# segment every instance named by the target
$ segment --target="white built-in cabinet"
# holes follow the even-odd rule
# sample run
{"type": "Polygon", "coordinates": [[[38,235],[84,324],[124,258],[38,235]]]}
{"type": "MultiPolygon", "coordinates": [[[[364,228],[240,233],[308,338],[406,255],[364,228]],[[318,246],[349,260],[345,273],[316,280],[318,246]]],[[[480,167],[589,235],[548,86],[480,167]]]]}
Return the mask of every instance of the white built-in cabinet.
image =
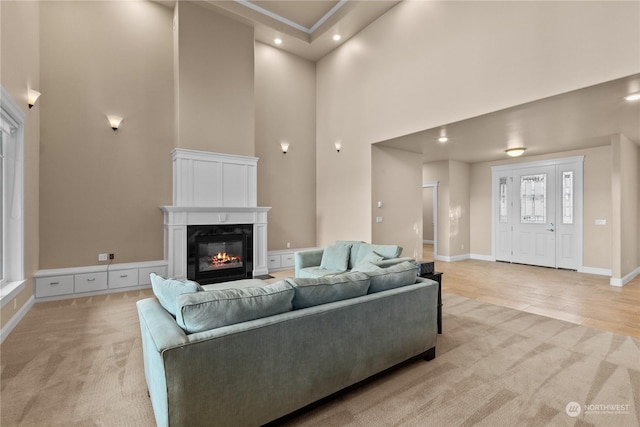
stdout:
{"type": "Polygon", "coordinates": [[[95,295],[99,294],[146,288],[150,286],[150,274],[155,273],[162,276],[167,274],[167,261],[149,261],[151,262],[127,263],[71,268],[67,268],[40,270],[34,274],[36,291],[35,296],[37,300],[51,300],[95,295]]]}
{"type": "Polygon", "coordinates": [[[294,269],[295,259],[294,255],[296,251],[297,252],[313,250],[318,248],[313,248],[294,249],[290,249],[269,251],[267,256],[268,270],[273,271],[290,269],[294,269]]]}

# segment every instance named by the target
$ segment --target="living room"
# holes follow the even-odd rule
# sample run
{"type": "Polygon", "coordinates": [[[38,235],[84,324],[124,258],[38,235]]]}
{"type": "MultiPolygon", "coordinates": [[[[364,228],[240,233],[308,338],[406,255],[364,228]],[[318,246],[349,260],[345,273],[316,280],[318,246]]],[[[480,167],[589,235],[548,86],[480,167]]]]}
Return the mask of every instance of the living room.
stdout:
{"type": "MultiPolygon", "coordinates": [[[[214,4],[179,3],[178,10],[158,2],[0,2],[2,25],[2,86],[24,110],[24,285],[2,303],[3,339],[34,304],[34,274],[39,270],[97,265],[97,254],[113,252],[115,264],[163,260],[164,241],[162,207],[172,203],[172,149],[179,148],[258,157],[258,206],[269,206],[268,249],[321,247],[343,238],[402,245],[407,256],[421,257],[421,225],[423,158],[412,153],[374,144],[480,115],[640,73],[637,2],[553,3],[401,2],[321,59],[307,59],[257,40],[252,26],[229,17],[214,4]],[[27,109],[27,88],[43,93],[32,109],[27,109]],[[384,200],[384,222],[376,225],[377,200],[384,200]],[[106,115],[124,117],[117,131],[112,130],[106,115]],[[287,154],[282,153],[281,142],[289,143],[287,154]]],[[[612,272],[610,277],[623,281],[638,275],[638,187],[634,188],[636,216],[631,218],[609,186],[603,190],[596,179],[587,184],[605,192],[594,203],[611,207],[607,234],[589,223],[590,240],[585,241],[585,267],[612,272]]],[[[492,255],[487,221],[466,211],[467,233],[449,249],[442,240],[440,255],[451,258],[465,254],[492,255]]],[[[626,159],[638,170],[638,142],[621,141],[611,146],[568,151],[561,147],[549,157],[586,154],[593,169],[593,158],[616,162],[626,159]]],[[[462,166],[470,184],[456,195],[467,195],[466,206],[487,206],[486,189],[480,192],[473,185],[486,181],[488,167],[454,164],[450,172],[462,166]]],[[[612,170],[604,180],[617,179],[612,170]]]]}

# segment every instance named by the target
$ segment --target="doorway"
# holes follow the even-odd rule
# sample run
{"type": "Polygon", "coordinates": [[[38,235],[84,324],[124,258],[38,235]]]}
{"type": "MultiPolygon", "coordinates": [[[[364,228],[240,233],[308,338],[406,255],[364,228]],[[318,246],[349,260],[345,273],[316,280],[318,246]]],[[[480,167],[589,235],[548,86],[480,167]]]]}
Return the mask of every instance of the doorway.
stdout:
{"type": "Polygon", "coordinates": [[[582,266],[582,254],[583,156],[500,166],[492,167],[493,253],[496,261],[502,261],[540,266],[577,270],[582,266]]]}
{"type": "MultiPolygon", "coordinates": [[[[425,246],[431,246],[433,251],[429,251],[429,260],[436,260],[438,252],[437,251],[437,234],[438,191],[438,181],[423,182],[423,252],[425,246]]],[[[427,255],[423,253],[423,259],[427,260],[427,255]]]]}

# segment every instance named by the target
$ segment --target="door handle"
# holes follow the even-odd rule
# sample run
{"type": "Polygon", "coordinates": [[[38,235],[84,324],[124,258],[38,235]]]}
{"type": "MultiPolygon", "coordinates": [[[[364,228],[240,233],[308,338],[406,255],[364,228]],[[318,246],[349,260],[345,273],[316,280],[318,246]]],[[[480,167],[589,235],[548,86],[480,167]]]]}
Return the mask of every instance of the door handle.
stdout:
{"type": "Polygon", "coordinates": [[[555,231],[554,228],[549,228],[545,230],[553,232],[555,231]]]}

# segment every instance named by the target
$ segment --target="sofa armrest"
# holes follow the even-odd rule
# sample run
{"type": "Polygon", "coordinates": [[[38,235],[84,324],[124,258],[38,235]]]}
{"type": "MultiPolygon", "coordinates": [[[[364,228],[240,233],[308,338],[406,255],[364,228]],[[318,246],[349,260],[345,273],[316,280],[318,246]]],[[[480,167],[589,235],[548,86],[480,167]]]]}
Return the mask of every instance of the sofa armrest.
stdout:
{"type": "Polygon", "coordinates": [[[411,262],[415,262],[415,259],[410,257],[399,257],[401,258],[396,258],[381,260],[383,261],[374,262],[372,263],[382,268],[384,268],[397,264],[407,261],[411,262]]]}
{"type": "Polygon", "coordinates": [[[315,250],[303,251],[294,253],[295,273],[295,277],[299,277],[299,271],[304,268],[309,267],[315,267],[320,266],[324,250],[325,249],[317,249],[315,250]]]}

